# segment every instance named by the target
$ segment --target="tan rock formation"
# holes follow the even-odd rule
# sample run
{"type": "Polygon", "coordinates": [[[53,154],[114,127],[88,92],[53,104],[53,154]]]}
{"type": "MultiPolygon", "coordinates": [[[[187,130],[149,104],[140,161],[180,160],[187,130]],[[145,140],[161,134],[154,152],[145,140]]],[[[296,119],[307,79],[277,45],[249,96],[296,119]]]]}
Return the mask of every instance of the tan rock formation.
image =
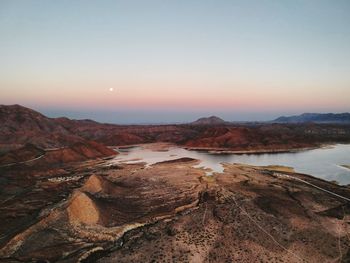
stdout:
{"type": "Polygon", "coordinates": [[[98,208],[95,204],[93,200],[86,194],[83,192],[77,191],[73,194],[71,202],[68,207],[67,210],[70,223],[81,223],[89,225],[99,223],[99,220],[100,216],[98,208]]]}

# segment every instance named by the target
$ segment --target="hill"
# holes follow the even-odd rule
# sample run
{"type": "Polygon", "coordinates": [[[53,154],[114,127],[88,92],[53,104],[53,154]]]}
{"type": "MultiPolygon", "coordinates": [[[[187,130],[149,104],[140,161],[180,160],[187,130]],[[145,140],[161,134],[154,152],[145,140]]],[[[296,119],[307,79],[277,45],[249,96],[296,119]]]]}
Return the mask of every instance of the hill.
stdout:
{"type": "Polygon", "coordinates": [[[61,163],[79,161],[110,156],[116,153],[107,147],[92,140],[86,138],[68,128],[69,127],[76,127],[86,125],[98,125],[94,122],[89,120],[76,121],[65,118],[60,118],[56,119],[47,117],[38,112],[19,105],[0,105],[0,165],[6,165],[16,163],[27,162],[42,157],[40,161],[36,162],[56,163],[61,162],[61,163]]]}
{"type": "Polygon", "coordinates": [[[209,116],[211,117],[206,117],[200,118],[197,120],[189,124],[196,125],[217,125],[226,124],[226,121],[216,116],[209,116]]]}
{"type": "Polygon", "coordinates": [[[29,143],[42,148],[55,148],[70,145],[74,143],[84,141],[80,136],[75,135],[54,119],[46,117],[40,113],[28,108],[18,105],[0,105],[0,149],[3,151],[19,148],[29,143]]]}

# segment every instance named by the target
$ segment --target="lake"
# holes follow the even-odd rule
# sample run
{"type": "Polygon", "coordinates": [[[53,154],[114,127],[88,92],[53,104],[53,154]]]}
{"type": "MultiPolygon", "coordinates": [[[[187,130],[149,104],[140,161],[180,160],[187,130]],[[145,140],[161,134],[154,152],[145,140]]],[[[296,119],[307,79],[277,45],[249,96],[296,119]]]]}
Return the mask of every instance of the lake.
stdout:
{"type": "Polygon", "coordinates": [[[277,153],[255,154],[224,154],[210,153],[202,151],[191,151],[178,147],[171,147],[166,151],[154,151],[140,146],[123,149],[116,149],[121,153],[113,159],[114,162],[124,162],[128,163],[145,162],[149,165],[163,161],[176,159],[184,157],[188,157],[200,160],[200,164],[195,166],[209,169],[213,172],[222,172],[223,168],[222,163],[240,163],[259,166],[274,165],[280,165],[292,167],[298,172],[308,174],[330,181],[334,180],[343,185],[350,184],[350,170],[341,166],[345,164],[350,165],[350,144],[339,144],[329,147],[290,153],[277,153]]]}

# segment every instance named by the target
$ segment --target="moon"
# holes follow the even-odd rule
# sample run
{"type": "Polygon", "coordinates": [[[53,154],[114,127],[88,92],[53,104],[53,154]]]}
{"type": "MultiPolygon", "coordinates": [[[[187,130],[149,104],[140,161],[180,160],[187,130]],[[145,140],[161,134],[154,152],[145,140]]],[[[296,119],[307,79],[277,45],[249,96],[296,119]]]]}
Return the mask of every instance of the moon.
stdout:
{"type": "Polygon", "coordinates": [[[109,91],[112,92],[113,92],[114,89],[113,88],[109,88],[109,91]]]}

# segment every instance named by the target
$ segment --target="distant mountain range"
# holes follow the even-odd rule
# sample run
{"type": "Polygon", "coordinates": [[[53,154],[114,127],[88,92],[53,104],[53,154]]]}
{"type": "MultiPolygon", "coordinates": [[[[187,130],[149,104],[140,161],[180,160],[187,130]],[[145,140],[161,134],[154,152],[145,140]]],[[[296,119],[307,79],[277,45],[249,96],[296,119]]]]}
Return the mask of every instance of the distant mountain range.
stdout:
{"type": "Polygon", "coordinates": [[[350,142],[350,114],[303,114],[299,116],[281,117],[272,122],[258,123],[240,123],[228,122],[216,116],[204,117],[190,123],[184,124],[152,125],[127,125],[105,124],[89,120],[73,120],[65,117],[57,118],[49,118],[38,112],[19,105],[0,105],[0,168],[9,166],[19,163],[38,166],[52,164],[57,165],[70,162],[74,162],[107,157],[117,154],[114,150],[107,146],[130,145],[159,142],[167,142],[195,149],[222,149],[236,151],[272,152],[309,147],[314,147],[324,142],[350,142]],[[321,125],[316,122],[327,123],[339,123],[339,125],[321,125]],[[283,125],[283,123],[301,123],[298,125],[283,125]],[[312,126],[306,122],[315,122],[312,126]]]}
{"type": "MultiPolygon", "coordinates": [[[[319,123],[350,123],[350,113],[324,113],[326,114],[320,113],[304,113],[300,115],[288,116],[281,116],[274,120],[270,121],[270,123],[304,123],[308,122],[319,123]]],[[[212,116],[208,117],[203,117],[189,124],[194,125],[218,125],[233,124],[238,122],[229,122],[222,119],[216,116],[212,116]]]]}
{"type": "Polygon", "coordinates": [[[124,145],[145,143],[159,141],[170,141],[176,143],[184,140],[195,135],[195,131],[193,131],[187,127],[172,124],[166,125],[126,125],[106,124],[100,123],[90,120],[73,120],[65,117],[57,118],[50,118],[38,112],[20,105],[0,105],[0,154],[6,152],[24,147],[27,144],[31,144],[42,149],[48,150],[66,147],[74,147],[78,144],[90,145],[91,140],[105,145],[124,145]]]}
{"type": "Polygon", "coordinates": [[[317,113],[304,113],[304,114],[292,116],[282,116],[272,121],[272,122],[277,123],[302,123],[306,122],[323,123],[350,123],[350,113],[327,113],[323,114],[317,113]]]}

